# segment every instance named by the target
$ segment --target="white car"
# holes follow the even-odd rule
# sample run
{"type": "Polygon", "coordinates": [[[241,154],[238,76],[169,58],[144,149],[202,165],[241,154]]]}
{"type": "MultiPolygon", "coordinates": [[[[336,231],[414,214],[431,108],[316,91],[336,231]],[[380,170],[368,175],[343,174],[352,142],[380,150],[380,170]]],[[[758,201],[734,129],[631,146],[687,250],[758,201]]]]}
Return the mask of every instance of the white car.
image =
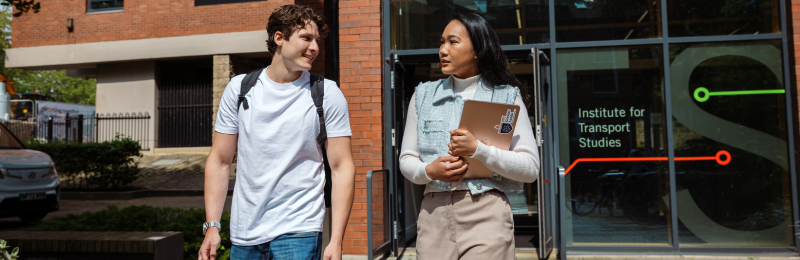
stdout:
{"type": "Polygon", "coordinates": [[[53,162],[50,156],[40,151],[28,150],[4,125],[0,124],[0,218],[11,217],[18,217],[24,222],[28,222],[45,217],[47,213],[58,210],[59,206],[60,181],[53,162]]]}

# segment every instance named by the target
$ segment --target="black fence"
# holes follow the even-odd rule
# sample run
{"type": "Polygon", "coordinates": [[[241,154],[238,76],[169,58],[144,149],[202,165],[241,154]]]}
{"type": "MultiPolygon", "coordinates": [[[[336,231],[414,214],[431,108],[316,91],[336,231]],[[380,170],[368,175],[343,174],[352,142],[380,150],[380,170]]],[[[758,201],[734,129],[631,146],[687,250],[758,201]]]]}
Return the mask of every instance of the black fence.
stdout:
{"type": "Polygon", "coordinates": [[[110,114],[51,116],[40,116],[34,120],[26,121],[10,120],[2,123],[22,141],[34,138],[41,140],[62,140],[85,143],[90,142],[100,142],[112,140],[118,136],[130,138],[138,142],[142,150],[150,150],[149,143],[151,139],[149,131],[150,115],[146,113],[114,113],[110,114]]]}

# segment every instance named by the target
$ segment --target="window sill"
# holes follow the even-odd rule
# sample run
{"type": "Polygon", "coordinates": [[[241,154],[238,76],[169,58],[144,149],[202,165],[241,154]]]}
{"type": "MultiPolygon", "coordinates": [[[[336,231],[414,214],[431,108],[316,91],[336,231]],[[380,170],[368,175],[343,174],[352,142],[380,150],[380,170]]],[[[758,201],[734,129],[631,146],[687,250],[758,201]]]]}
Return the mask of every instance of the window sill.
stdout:
{"type": "Polygon", "coordinates": [[[120,12],[124,12],[124,9],[115,9],[113,10],[105,10],[93,11],[89,11],[86,13],[87,15],[96,14],[116,13],[120,12]]]}

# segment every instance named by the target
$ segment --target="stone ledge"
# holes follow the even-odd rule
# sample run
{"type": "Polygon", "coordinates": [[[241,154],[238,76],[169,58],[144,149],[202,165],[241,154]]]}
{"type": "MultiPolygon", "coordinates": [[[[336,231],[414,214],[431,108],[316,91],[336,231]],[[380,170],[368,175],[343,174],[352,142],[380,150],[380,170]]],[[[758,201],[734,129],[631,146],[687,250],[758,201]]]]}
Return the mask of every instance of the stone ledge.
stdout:
{"type": "Polygon", "coordinates": [[[83,259],[106,258],[111,257],[116,258],[126,254],[125,259],[172,259],[183,256],[183,234],[179,232],[80,232],[58,231],[7,231],[0,233],[0,238],[7,240],[10,247],[19,247],[22,255],[28,258],[50,258],[55,257],[59,259],[63,256],[68,258],[83,259]]]}

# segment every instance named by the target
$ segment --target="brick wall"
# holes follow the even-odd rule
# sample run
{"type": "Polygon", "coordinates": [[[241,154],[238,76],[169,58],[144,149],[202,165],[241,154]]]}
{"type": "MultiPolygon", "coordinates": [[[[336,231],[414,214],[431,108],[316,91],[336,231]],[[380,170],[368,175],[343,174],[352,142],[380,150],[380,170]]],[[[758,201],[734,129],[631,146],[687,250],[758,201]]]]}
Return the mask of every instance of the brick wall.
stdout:
{"type": "MultiPolygon", "coordinates": [[[[371,170],[383,169],[383,122],[382,95],[381,14],[380,10],[381,0],[339,0],[339,61],[341,88],[349,103],[351,125],[353,133],[353,154],[356,167],[356,188],[354,204],[343,242],[343,254],[367,254],[366,173],[371,170]]],[[[375,230],[382,230],[382,226],[375,226],[375,230]]],[[[382,233],[376,233],[377,237],[382,237],[382,233]]],[[[378,197],[373,197],[378,201],[383,201],[378,197]]]]}
{"type": "MultiPolygon", "coordinates": [[[[86,0],[39,0],[43,10],[37,14],[29,13],[13,20],[12,36],[14,48],[165,37],[245,31],[264,30],[271,11],[284,4],[295,3],[307,5],[319,10],[323,8],[323,0],[279,0],[194,7],[194,0],[125,0],[125,11],[102,14],[86,14],[86,0]],[[74,19],[74,32],[68,32],[65,21],[70,18],[74,19]]],[[[346,231],[343,250],[345,254],[367,254],[366,172],[383,168],[383,136],[381,28],[380,0],[341,0],[339,6],[339,49],[340,87],[348,101],[353,134],[352,143],[353,154],[356,167],[356,190],[353,208],[346,231]]],[[[324,43],[320,46],[321,52],[315,61],[312,72],[325,75],[324,43]]],[[[221,66],[230,61],[230,57],[221,53],[216,58],[221,66]]],[[[227,84],[226,72],[217,76],[217,86],[227,84]]],[[[381,219],[377,219],[376,231],[382,231],[381,219]]],[[[383,232],[376,232],[376,237],[383,237],[383,232]]],[[[382,205],[376,203],[376,210],[381,210],[382,205]]],[[[382,202],[382,197],[377,196],[375,201],[382,202]]]]}
{"type": "Polygon", "coordinates": [[[88,0],[38,0],[41,4],[41,11],[36,14],[31,12],[13,19],[12,31],[13,47],[26,47],[108,41],[219,33],[264,30],[267,19],[274,9],[284,4],[295,3],[291,0],[276,0],[194,7],[194,0],[126,0],[123,12],[96,14],[86,14],[88,0]],[[65,23],[69,18],[74,19],[74,32],[69,33],[65,23]]]}

